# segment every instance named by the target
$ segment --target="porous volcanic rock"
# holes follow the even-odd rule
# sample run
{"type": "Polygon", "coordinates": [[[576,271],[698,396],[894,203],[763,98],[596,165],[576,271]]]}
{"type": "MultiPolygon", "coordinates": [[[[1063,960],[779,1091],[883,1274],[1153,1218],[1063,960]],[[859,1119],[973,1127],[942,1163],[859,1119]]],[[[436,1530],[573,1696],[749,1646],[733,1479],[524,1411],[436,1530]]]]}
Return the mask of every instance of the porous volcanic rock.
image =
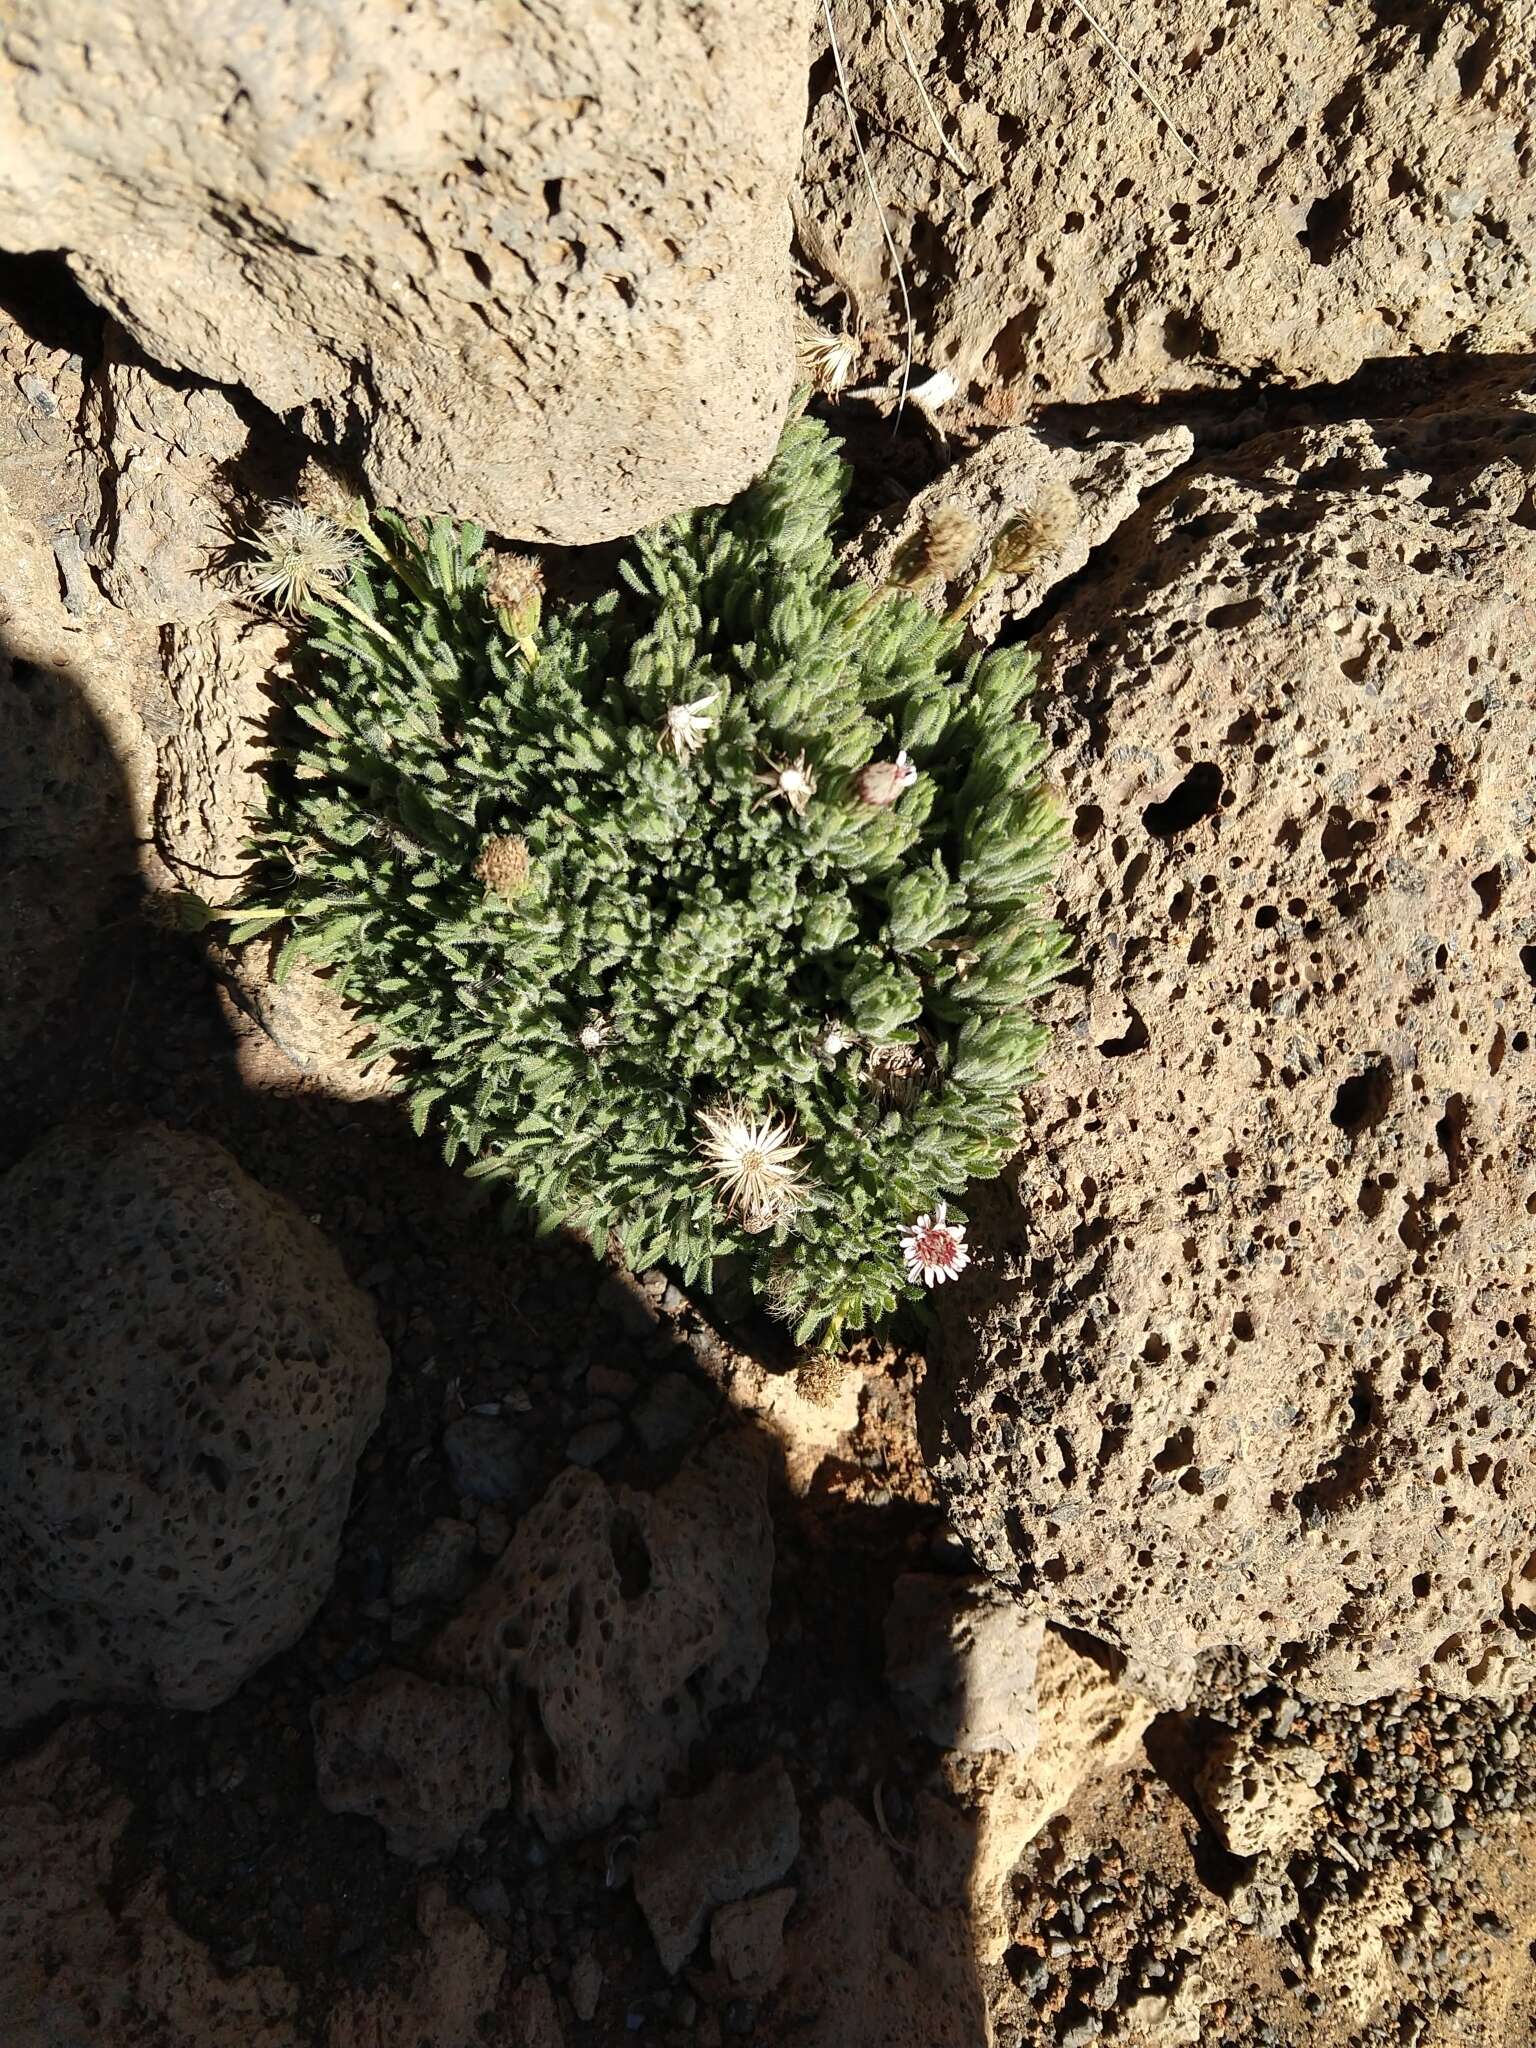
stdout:
{"type": "Polygon", "coordinates": [[[786,1973],[764,2033],[766,2039],[793,2039],[807,2048],[971,2048],[988,2037],[986,2009],[972,1957],[964,1895],[932,1904],[911,1888],[883,1837],[844,1798],[832,1798],[818,1814],[802,1866],[805,1882],[786,1937],[786,1973]]]}
{"type": "Polygon", "coordinates": [[[129,1802],[109,1784],[95,1761],[92,1723],[79,1717],[63,1724],[48,1740],[0,1775],[0,2002],[6,2048],[58,2048],[88,2042],[100,2048],[293,2048],[298,2020],[298,1994],[277,1969],[261,1965],[230,1976],[170,1915],[163,1872],[142,1876],[122,1898],[113,1883],[115,1857],[132,1814],[129,1802]]]}
{"type": "Polygon", "coordinates": [[[446,1856],[510,1799],[511,1744],[507,1721],[479,1688],[439,1685],[402,1669],[377,1672],[336,1694],[316,1701],[312,1709],[318,1795],[327,1810],[362,1814],[382,1825],[390,1852],[411,1862],[426,1863],[446,1856]]]}
{"type": "Polygon", "coordinates": [[[161,366],[246,389],[297,430],[356,458],[381,499],[408,509],[450,509],[503,533],[572,543],[612,537],[677,509],[733,494],[771,455],[791,381],[788,197],[803,119],[810,0],[714,0],[684,11],[653,0],[488,11],[473,0],[436,0],[404,12],[382,0],[298,8],[257,0],[237,24],[156,0],[125,15],[93,0],[64,14],[37,0],[6,11],[0,65],[0,247],[65,251],[81,283],[161,366]]]}
{"type": "Polygon", "coordinates": [[[117,1130],[73,1126],[55,1133],[0,1181],[0,1727],[20,1723],[62,1701],[110,1698],[209,1708],[303,1630],[329,1585],[357,1460],[381,1410],[389,1363],[370,1300],[350,1283],[333,1249],[288,1203],[258,1187],[219,1145],[201,1136],[146,1124],[117,1130]]]}
{"type": "Polygon", "coordinates": [[[1307,1839],[1315,1826],[1323,1800],[1318,1788],[1327,1767],[1327,1755],[1302,1743],[1262,1745],[1246,1739],[1244,1733],[1228,1732],[1216,1741],[1196,1775],[1196,1790],[1202,1807],[1224,1846],[1237,1856],[1288,1855],[1307,1839]]]}
{"type": "Polygon", "coordinates": [[[907,1572],[896,1579],[884,1625],[887,1679],[908,1726],[943,1748],[1031,1756],[1038,1743],[1035,1681],[1046,1624],[1037,1612],[983,1577],[907,1572]]]}
{"type": "MultiPolygon", "coordinates": [[[[1531,158],[1532,39],[1529,0],[1457,1],[1419,13],[1355,0],[1320,8],[1233,11],[1224,0],[1127,0],[1099,19],[1196,151],[1196,164],[1078,7],[1032,9],[1021,0],[911,0],[900,16],[916,66],[960,161],[945,157],[881,0],[846,0],[835,13],[871,170],[909,280],[918,357],[1003,410],[1265,378],[1297,382],[1344,379],[1372,358],[1432,352],[1527,350],[1536,320],[1536,189],[1531,158]]],[[[801,244],[814,265],[847,291],[857,319],[898,342],[905,322],[881,231],[830,61],[817,72],[797,208],[801,244]]]]}
{"type": "Polygon", "coordinates": [[[1051,999],[1056,1038],[1043,1081],[1025,1099],[1025,1146],[1009,1176],[975,1204],[973,1234],[989,1256],[940,1301],[945,1357],[924,1427],[943,1493],[979,1558],[1062,1621],[1121,1647],[1134,1680],[1164,1699],[1185,1697],[1201,1654],[1234,1644],[1264,1663],[1285,1654],[1304,1693],[1353,1701],[1431,1680],[1441,1691],[1510,1693],[1536,1678],[1533,1284],[1536,1274],[1536,414],[1510,408],[1288,430],[1164,486],[1045,635],[1043,718],[1074,839],[1060,871],[1061,913],[1079,935],[1081,967],[1051,999]]]}
{"type": "Polygon", "coordinates": [[[432,1659],[441,1673],[481,1685],[511,1714],[520,1733],[519,1790],[523,1807],[551,1841],[569,1840],[603,1827],[626,1806],[650,1803],[718,1707],[751,1697],[767,1656],[766,1628],[774,1550],[763,1452],[751,1433],[738,1431],[705,1445],[655,1494],[605,1481],[591,1470],[569,1467],[522,1519],[486,1582],[438,1639],[432,1659]]]}
{"type": "Polygon", "coordinates": [[[634,1890],[665,1969],[674,1976],[694,1952],[713,1908],[742,1900],[785,1875],[800,1851],[800,1818],[794,1789],[782,1761],[775,1757],[748,1774],[724,1773],[695,1797],[663,1801],[658,1829],[642,1842],[635,1861],[634,1890]]]}

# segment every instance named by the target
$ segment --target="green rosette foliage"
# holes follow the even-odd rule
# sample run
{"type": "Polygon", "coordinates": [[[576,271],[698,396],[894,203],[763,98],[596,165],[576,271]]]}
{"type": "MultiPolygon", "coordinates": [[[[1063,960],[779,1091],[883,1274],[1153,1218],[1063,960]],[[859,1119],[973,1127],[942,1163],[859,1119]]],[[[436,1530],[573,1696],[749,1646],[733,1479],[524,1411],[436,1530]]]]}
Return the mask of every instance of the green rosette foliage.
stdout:
{"type": "Polygon", "coordinates": [[[1020,1095],[1043,1053],[1035,1000],[1064,964],[1065,937],[1041,910],[1062,829],[1040,780],[1044,742],[1019,711],[1032,683],[1032,656],[1016,648],[967,655],[962,625],[839,574],[832,539],[847,474],[824,427],[797,417],[766,475],[729,505],[674,519],[636,541],[620,587],[594,602],[513,617],[488,597],[478,527],[356,513],[354,560],[299,595],[308,646],[271,769],[252,885],[232,921],[236,940],[285,926],[280,965],[298,953],[327,968],[407,1095],[417,1131],[435,1126],[448,1155],[501,1182],[541,1228],[577,1227],[639,1267],[665,1258],[707,1286],[717,1258],[737,1253],[756,1288],[806,1336],[847,1333],[887,1314],[908,1293],[901,1228],[1002,1165],[1018,1140],[1020,1095]],[[745,1207],[711,1174],[701,1116],[771,1120],[799,1146],[779,1200],[745,1207]]]}

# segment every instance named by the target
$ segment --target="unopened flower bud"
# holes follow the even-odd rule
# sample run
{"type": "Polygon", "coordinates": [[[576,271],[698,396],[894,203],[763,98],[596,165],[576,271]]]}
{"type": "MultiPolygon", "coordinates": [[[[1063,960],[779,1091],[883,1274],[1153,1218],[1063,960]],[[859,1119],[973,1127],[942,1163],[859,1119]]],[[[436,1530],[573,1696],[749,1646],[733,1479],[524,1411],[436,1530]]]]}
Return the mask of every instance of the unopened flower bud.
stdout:
{"type": "Polygon", "coordinates": [[[856,786],[861,800],[868,805],[880,808],[889,808],[917,781],[917,772],[904,749],[894,761],[872,761],[859,773],[856,786]]]}

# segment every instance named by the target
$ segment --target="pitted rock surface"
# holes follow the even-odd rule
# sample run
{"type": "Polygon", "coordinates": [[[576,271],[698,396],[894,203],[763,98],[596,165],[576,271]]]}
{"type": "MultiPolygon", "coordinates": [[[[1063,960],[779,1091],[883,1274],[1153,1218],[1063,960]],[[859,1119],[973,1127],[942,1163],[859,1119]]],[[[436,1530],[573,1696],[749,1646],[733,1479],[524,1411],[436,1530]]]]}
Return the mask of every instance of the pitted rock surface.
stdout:
{"type": "Polygon", "coordinates": [[[110,1698],[207,1708],[227,1698],[253,1669],[299,1637],[330,1582],[357,1460],[381,1410],[389,1363],[370,1300],[350,1283],[333,1249],[289,1204],[258,1187],[218,1144],[148,1123],[117,1132],[75,1127],[56,1132],[0,1182],[0,1726],[16,1725],[65,1700],[110,1698]]]}
{"type": "Polygon", "coordinates": [[[717,1708],[751,1697],[763,1669],[774,1550],[763,1456],[752,1435],[741,1431],[708,1443],[658,1492],[648,1494],[577,1467],[567,1469],[523,1519],[485,1584],[438,1640],[433,1661],[443,1673],[484,1686],[511,1716],[520,1737],[520,1794],[523,1807],[551,1842],[571,1839],[602,1828],[626,1806],[652,1802],[717,1708]]]}
{"type": "Polygon", "coordinates": [[[1075,839],[1061,867],[1062,913],[1079,935],[1081,966],[1051,1001],[1056,1037],[1012,1174],[975,1204],[973,1234],[991,1257],[940,1301],[946,1359],[927,1424],[940,1482],[961,1528],[988,1566],[1066,1622],[1121,1647],[1134,1680],[1165,1699],[1185,1696],[1200,1656],[1226,1645],[1294,1666],[1300,1690],[1351,1701],[1431,1680],[1441,1691],[1510,1693],[1536,1678],[1535,1466],[1536,1088],[1536,415],[1516,409],[1282,432],[1171,484],[1144,508],[1044,637],[1043,719],[1075,839]]]}
{"type": "Polygon", "coordinates": [[[510,1799],[511,1745],[507,1719],[477,1687],[439,1685],[402,1669],[375,1673],[337,1694],[314,1702],[317,1793],[327,1810],[361,1814],[380,1822],[390,1852],[420,1865],[449,1855],[510,1799]]]}
{"type": "Polygon", "coordinates": [[[789,199],[803,117],[810,0],[713,0],[685,10],[650,1],[488,10],[469,0],[291,7],[256,0],[237,24],[158,0],[125,14],[92,0],[68,13],[30,0],[6,11],[0,64],[0,247],[66,251],[81,283],[163,367],[248,391],[297,430],[356,458],[381,500],[414,511],[450,509],[508,535],[573,543],[607,538],[743,487],[771,455],[791,385],[789,199]],[[154,108],[154,144],[127,108],[154,108]]]}
{"type": "Polygon", "coordinates": [[[90,2042],[92,2048],[292,2048],[298,2036],[298,1994],[277,1969],[263,1965],[230,1974],[176,1922],[162,1871],[138,1877],[124,1897],[114,1881],[123,1837],[134,1815],[129,1801],[107,1780],[95,1759],[92,1723],[77,1716],[0,1774],[0,2004],[6,2048],[58,2048],[90,2042]]]}
{"type": "Polygon", "coordinates": [[[657,1830],[642,1841],[635,1861],[634,1890],[665,1969],[674,1976],[694,1953],[713,1908],[742,1900],[785,1875],[800,1851],[800,1816],[793,1786],[783,1762],[775,1757],[748,1774],[724,1773],[697,1796],[663,1802],[657,1830]]]}
{"type": "MultiPolygon", "coordinates": [[[[944,369],[1007,417],[1031,406],[1234,384],[1248,376],[1295,382],[1344,380],[1371,359],[1434,352],[1528,350],[1536,316],[1536,184],[1531,175],[1532,34],[1528,0],[1485,6],[1462,0],[1417,13],[1354,0],[1326,7],[1233,11],[1224,0],[1129,0],[1097,18],[1113,36],[1119,59],[1076,7],[1033,9],[1016,0],[910,0],[901,17],[920,76],[965,170],[945,158],[881,0],[848,0],[835,13],[871,169],[909,281],[918,362],[944,369]],[[1148,100],[1151,93],[1199,154],[1195,164],[1148,100]],[[1146,92],[1127,82],[1120,60],[1136,67],[1146,92]]],[[[905,317],[831,62],[817,72],[796,211],[801,244],[816,267],[849,294],[856,326],[883,327],[898,346],[905,317]]]]}
{"type": "Polygon", "coordinates": [[[1246,1738],[1245,1732],[1232,1731],[1219,1738],[1206,1757],[1195,1779],[1199,1801],[1223,1845],[1235,1855],[1251,1858],[1263,1855],[1289,1855],[1314,1832],[1322,1805],[1321,1783],[1329,1761],[1324,1753],[1300,1743],[1259,1744],[1246,1738]]]}

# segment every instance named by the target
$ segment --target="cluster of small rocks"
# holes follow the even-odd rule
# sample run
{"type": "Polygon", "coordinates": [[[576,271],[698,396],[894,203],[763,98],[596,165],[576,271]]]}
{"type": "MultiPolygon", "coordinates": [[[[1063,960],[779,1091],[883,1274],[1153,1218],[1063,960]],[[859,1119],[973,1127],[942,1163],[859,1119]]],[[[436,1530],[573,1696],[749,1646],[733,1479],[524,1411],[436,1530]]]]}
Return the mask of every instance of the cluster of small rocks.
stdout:
{"type": "Polygon", "coordinates": [[[1003,1959],[1010,1978],[1032,2006],[1034,2027],[1015,2013],[1011,2029],[999,2033],[1000,2048],[1030,2048],[1035,2042],[1055,2044],[1055,2048],[1083,2048],[1113,2032],[1123,2018],[1145,2025],[1164,2021],[1192,1960],[1200,1906],[1192,1889],[1136,1869],[1116,1850],[1075,1851],[1067,1822],[1058,1820],[1039,1839],[1014,1879],[1020,1902],[1021,1931],[1003,1959]]]}

